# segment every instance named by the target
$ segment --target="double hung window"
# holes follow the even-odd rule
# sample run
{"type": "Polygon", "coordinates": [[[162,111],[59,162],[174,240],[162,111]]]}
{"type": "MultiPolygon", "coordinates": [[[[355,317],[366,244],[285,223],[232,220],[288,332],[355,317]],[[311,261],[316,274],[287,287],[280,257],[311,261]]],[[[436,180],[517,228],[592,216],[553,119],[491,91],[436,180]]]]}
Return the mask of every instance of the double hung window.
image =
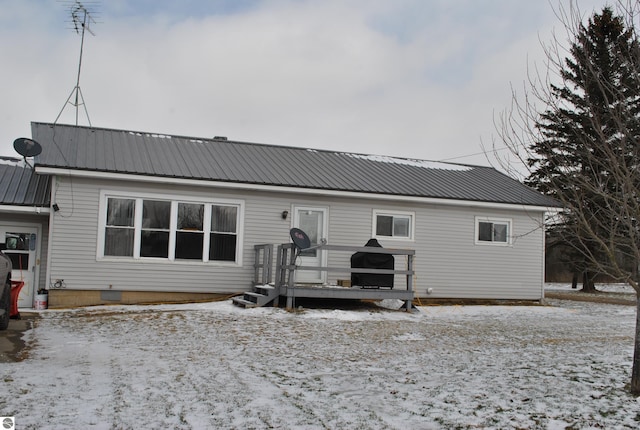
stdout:
{"type": "Polygon", "coordinates": [[[210,233],[209,260],[216,261],[234,261],[231,257],[236,254],[237,244],[237,236],[238,208],[234,206],[212,206],[211,223],[210,233]]]}
{"type": "Polygon", "coordinates": [[[202,260],[204,254],[203,250],[204,242],[204,204],[178,203],[175,255],[175,259],[202,260]]]}
{"type": "Polygon", "coordinates": [[[133,256],[133,247],[135,230],[134,225],[135,200],[131,199],[115,198],[108,199],[107,207],[106,224],[104,236],[104,250],[106,255],[121,256],[133,256]]]}
{"type": "Polygon", "coordinates": [[[151,257],[168,258],[169,254],[169,247],[171,211],[171,201],[143,200],[142,205],[143,210],[141,232],[140,257],[151,257]]]}

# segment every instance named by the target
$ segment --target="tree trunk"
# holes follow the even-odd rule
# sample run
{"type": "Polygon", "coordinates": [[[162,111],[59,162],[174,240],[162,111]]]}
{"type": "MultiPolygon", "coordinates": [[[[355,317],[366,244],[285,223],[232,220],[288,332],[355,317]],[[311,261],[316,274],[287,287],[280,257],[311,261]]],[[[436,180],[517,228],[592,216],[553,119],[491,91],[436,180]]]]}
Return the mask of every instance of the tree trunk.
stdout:
{"type": "Polygon", "coordinates": [[[582,292],[594,293],[596,291],[594,279],[595,277],[594,273],[589,271],[585,271],[583,274],[583,283],[582,292]]]}
{"type": "Polygon", "coordinates": [[[636,328],[635,333],[634,354],[632,368],[632,375],[631,379],[630,390],[633,395],[640,396],[640,293],[636,292],[636,328]]]}
{"type": "Polygon", "coordinates": [[[578,276],[579,276],[578,272],[573,272],[572,279],[572,289],[577,289],[578,280],[578,276]]]}

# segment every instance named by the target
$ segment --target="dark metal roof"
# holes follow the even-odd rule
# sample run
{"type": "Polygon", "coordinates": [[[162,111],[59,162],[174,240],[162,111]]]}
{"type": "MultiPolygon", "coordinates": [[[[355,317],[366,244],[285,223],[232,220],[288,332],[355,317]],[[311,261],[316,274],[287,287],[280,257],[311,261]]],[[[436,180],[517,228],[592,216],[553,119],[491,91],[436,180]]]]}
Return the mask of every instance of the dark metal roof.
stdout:
{"type": "Polygon", "coordinates": [[[556,201],[489,167],[476,166],[300,148],[240,142],[223,139],[198,138],[89,127],[32,123],[33,138],[43,146],[42,154],[36,158],[36,166],[176,178],[339,191],[463,200],[537,206],[558,206],[556,201]]]}
{"type": "Polygon", "coordinates": [[[37,175],[32,168],[28,167],[22,166],[15,162],[9,162],[5,161],[0,163],[0,205],[30,206],[41,207],[49,207],[50,201],[50,197],[51,177],[44,175],[37,175]]]}

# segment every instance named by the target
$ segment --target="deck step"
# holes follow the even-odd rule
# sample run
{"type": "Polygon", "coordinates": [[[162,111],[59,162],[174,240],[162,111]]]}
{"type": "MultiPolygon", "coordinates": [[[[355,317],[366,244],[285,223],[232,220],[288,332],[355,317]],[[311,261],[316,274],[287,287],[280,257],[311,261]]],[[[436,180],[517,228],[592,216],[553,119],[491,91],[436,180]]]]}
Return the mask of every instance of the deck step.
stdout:
{"type": "Polygon", "coordinates": [[[237,297],[233,297],[232,300],[233,304],[243,307],[248,308],[258,307],[259,306],[257,303],[245,300],[245,299],[237,297]]]}
{"type": "Polygon", "coordinates": [[[241,298],[239,297],[233,298],[233,303],[239,306],[246,307],[257,307],[264,306],[272,302],[277,298],[279,290],[270,285],[254,285],[251,291],[245,292],[241,298]]]}
{"type": "Polygon", "coordinates": [[[254,292],[245,292],[244,295],[244,300],[252,302],[259,306],[263,306],[272,301],[275,297],[265,295],[254,292]]]}

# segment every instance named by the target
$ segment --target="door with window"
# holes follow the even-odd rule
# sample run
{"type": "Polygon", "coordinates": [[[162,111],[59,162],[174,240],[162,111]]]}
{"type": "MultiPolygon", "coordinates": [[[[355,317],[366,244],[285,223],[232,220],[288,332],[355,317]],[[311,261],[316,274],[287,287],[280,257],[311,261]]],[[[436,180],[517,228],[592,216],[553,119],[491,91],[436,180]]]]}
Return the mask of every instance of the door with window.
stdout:
{"type": "MultiPolygon", "coordinates": [[[[326,243],[327,217],[327,208],[298,206],[294,208],[294,215],[293,219],[294,227],[301,229],[309,236],[312,248],[316,245],[326,243]]],[[[326,252],[323,252],[318,249],[311,249],[306,251],[302,251],[296,263],[301,266],[315,266],[317,267],[326,265],[326,252]]],[[[326,272],[309,270],[296,271],[296,282],[301,283],[324,283],[326,279],[326,272]]]]}
{"type": "Polygon", "coordinates": [[[11,277],[13,281],[23,281],[24,285],[20,293],[17,306],[30,309],[33,305],[33,298],[36,279],[37,261],[38,229],[34,227],[0,226],[0,240],[4,245],[4,253],[12,260],[12,272],[11,277]]]}

